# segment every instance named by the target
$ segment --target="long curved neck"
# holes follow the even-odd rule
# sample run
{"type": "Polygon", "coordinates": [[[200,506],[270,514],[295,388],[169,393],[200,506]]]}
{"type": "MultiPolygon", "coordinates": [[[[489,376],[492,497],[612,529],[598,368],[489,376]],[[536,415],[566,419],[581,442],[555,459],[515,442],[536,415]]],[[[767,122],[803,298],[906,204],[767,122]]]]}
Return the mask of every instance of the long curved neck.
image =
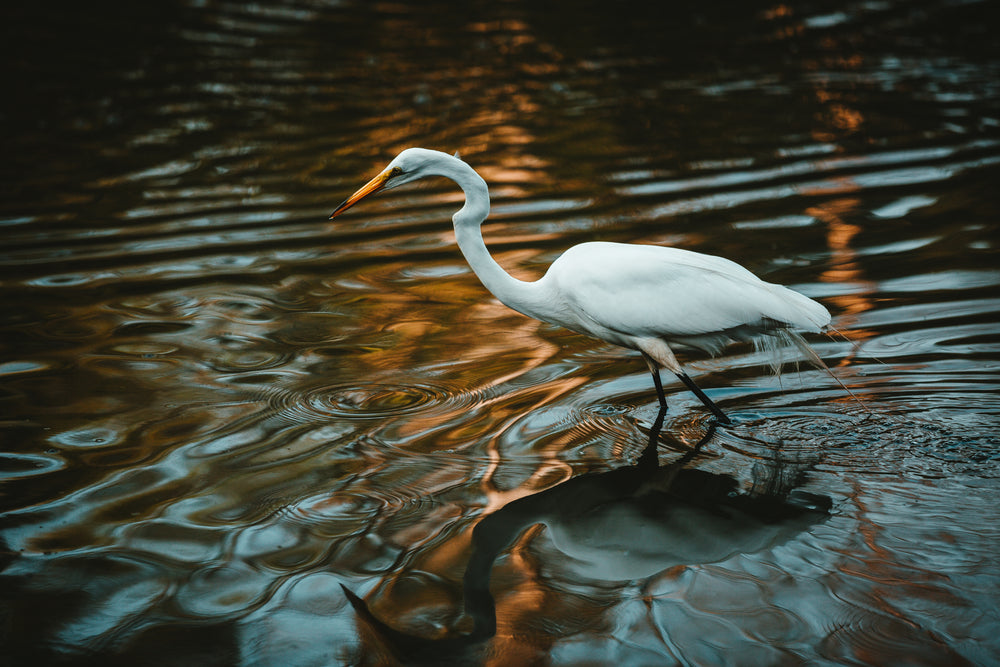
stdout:
{"type": "Polygon", "coordinates": [[[467,262],[485,287],[505,305],[532,317],[538,300],[536,283],[521,281],[508,274],[491,256],[482,237],[481,226],[489,214],[490,204],[487,184],[471,167],[454,157],[449,172],[443,175],[455,181],[462,189],[466,197],[465,205],[452,217],[457,243],[467,262]]]}

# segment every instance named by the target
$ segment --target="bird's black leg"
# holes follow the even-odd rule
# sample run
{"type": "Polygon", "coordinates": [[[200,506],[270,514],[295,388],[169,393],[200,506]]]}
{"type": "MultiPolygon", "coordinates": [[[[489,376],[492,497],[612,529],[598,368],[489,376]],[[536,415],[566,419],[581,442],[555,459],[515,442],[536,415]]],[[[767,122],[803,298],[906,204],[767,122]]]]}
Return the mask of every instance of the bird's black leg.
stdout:
{"type": "Polygon", "coordinates": [[[657,393],[659,402],[661,408],[661,412],[665,412],[667,408],[667,403],[664,392],[660,375],[660,370],[658,364],[650,357],[643,352],[643,356],[651,373],[657,393]]]}
{"type": "Polygon", "coordinates": [[[719,423],[727,425],[732,423],[726,414],[702,391],[686,373],[679,372],[675,374],[703,403],[715,416],[719,423]]]}
{"type": "Polygon", "coordinates": [[[667,404],[660,375],[659,369],[655,369],[652,373],[654,384],[656,389],[661,410],[661,412],[666,412],[667,404]]]}

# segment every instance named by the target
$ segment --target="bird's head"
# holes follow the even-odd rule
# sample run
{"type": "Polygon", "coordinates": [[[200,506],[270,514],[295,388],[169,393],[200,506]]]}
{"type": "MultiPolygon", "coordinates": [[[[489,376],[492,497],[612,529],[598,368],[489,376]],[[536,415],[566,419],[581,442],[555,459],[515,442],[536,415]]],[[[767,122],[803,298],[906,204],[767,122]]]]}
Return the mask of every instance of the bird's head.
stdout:
{"type": "Polygon", "coordinates": [[[443,175],[440,166],[448,161],[457,159],[442,152],[420,148],[408,148],[399,153],[381,172],[344,201],[329,217],[333,219],[361,200],[377,192],[412,182],[426,176],[443,175]]]}

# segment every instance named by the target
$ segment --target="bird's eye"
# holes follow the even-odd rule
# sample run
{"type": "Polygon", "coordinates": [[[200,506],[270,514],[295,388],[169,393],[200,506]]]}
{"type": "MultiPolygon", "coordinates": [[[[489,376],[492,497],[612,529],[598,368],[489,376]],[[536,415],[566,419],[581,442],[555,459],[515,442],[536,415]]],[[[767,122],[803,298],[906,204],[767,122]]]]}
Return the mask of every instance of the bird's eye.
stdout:
{"type": "Polygon", "coordinates": [[[390,172],[389,176],[390,178],[398,176],[402,174],[403,172],[402,168],[398,166],[395,166],[390,172]]]}

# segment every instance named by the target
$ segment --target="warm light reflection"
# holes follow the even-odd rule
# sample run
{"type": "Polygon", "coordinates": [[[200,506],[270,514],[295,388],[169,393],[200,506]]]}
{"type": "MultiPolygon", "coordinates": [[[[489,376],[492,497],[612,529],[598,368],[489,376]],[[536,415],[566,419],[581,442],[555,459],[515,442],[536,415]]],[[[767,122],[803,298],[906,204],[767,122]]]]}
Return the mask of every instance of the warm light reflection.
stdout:
{"type": "Polygon", "coordinates": [[[831,124],[838,129],[850,132],[858,131],[865,119],[859,110],[849,108],[842,104],[835,104],[830,107],[829,112],[831,119],[831,124]]]}
{"type": "Polygon", "coordinates": [[[766,20],[773,20],[779,18],[786,18],[792,15],[793,11],[790,6],[783,4],[779,4],[764,11],[762,16],[766,20]]]}
{"type": "Polygon", "coordinates": [[[876,335],[875,331],[857,328],[858,315],[875,307],[871,296],[876,290],[876,284],[867,278],[852,246],[853,239],[861,230],[860,226],[845,221],[844,217],[856,211],[861,203],[856,198],[841,198],[808,208],[806,213],[823,222],[827,228],[827,244],[831,252],[829,267],[818,278],[824,282],[856,285],[861,288],[846,294],[832,295],[828,300],[834,303],[842,312],[838,321],[843,335],[855,341],[861,341],[876,335]]]}
{"type": "Polygon", "coordinates": [[[542,617],[550,607],[552,590],[540,582],[539,564],[532,559],[530,547],[533,540],[544,530],[544,526],[536,524],[525,531],[510,550],[507,566],[520,575],[519,583],[497,600],[497,632],[494,642],[493,658],[485,664],[500,667],[515,664],[534,664],[539,654],[546,655],[553,639],[536,639],[541,645],[527,644],[518,629],[542,617]]]}

